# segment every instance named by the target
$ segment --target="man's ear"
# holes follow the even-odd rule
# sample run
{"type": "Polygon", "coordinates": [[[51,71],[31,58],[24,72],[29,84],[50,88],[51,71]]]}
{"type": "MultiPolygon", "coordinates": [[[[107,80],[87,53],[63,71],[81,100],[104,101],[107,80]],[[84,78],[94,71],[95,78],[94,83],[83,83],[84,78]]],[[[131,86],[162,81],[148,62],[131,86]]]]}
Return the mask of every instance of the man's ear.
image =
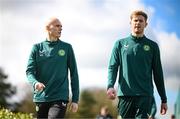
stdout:
{"type": "Polygon", "coordinates": [[[146,21],[145,27],[147,27],[148,23],[146,21]]]}
{"type": "Polygon", "coordinates": [[[131,26],[131,21],[129,23],[131,26]]]}
{"type": "Polygon", "coordinates": [[[46,31],[49,31],[50,29],[48,25],[45,27],[46,31]]]}

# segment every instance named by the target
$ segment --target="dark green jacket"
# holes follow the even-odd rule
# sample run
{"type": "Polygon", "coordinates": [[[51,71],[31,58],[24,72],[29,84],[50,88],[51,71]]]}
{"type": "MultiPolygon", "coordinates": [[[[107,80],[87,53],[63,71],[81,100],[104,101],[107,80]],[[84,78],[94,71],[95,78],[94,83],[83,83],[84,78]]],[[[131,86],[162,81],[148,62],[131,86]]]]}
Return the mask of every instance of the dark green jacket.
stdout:
{"type": "Polygon", "coordinates": [[[44,84],[45,85],[45,89],[43,91],[39,92],[34,91],[34,97],[33,101],[36,102],[45,102],[61,100],[68,101],[69,99],[69,90],[68,69],[70,72],[72,96],[72,101],[74,102],[78,102],[79,98],[79,81],[77,68],[75,58],[75,56],[71,45],[62,41],[59,40],[54,42],[50,42],[46,40],[40,43],[34,45],[31,52],[28,62],[26,73],[29,82],[34,86],[36,82],[40,82],[44,84]]]}
{"type": "Polygon", "coordinates": [[[119,40],[115,43],[111,56],[108,69],[108,88],[113,87],[115,83],[117,75],[118,70],[119,70],[118,91],[118,96],[153,96],[153,90],[152,75],[153,73],[155,83],[158,91],[163,102],[166,102],[167,98],[166,97],[164,84],[163,73],[160,58],[160,53],[158,45],[154,41],[150,40],[144,36],[141,38],[137,38],[131,35],[129,37],[122,39],[119,40]]]}

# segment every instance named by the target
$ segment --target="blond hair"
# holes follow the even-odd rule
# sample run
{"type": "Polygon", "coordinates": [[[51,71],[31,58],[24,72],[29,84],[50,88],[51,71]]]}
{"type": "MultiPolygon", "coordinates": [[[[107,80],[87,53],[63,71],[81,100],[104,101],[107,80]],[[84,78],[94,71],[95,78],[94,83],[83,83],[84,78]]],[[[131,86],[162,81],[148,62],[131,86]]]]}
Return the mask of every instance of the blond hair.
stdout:
{"type": "Polygon", "coordinates": [[[148,18],[148,17],[146,13],[144,11],[140,10],[136,10],[132,12],[130,18],[131,19],[134,17],[132,16],[142,15],[145,19],[146,22],[148,18]]]}

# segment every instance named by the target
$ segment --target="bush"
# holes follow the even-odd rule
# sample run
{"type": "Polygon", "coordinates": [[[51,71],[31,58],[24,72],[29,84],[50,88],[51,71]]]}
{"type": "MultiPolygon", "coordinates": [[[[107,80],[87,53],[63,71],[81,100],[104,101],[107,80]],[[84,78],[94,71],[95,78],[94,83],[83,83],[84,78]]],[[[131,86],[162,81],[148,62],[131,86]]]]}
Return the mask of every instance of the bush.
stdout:
{"type": "Polygon", "coordinates": [[[0,119],[33,119],[33,114],[28,114],[17,112],[19,113],[14,113],[7,109],[0,109],[0,119]]]}

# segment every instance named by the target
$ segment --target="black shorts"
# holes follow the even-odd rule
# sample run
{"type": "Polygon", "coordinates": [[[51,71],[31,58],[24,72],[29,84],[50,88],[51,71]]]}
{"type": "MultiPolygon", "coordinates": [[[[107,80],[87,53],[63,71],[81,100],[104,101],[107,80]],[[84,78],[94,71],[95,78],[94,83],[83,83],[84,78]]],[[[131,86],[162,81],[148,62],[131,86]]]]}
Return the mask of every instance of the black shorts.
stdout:
{"type": "Polygon", "coordinates": [[[136,119],[136,118],[141,119],[147,119],[150,114],[151,108],[152,97],[150,96],[123,96],[119,97],[118,109],[119,115],[120,115],[122,119],[127,119],[131,118],[136,119]]]}

